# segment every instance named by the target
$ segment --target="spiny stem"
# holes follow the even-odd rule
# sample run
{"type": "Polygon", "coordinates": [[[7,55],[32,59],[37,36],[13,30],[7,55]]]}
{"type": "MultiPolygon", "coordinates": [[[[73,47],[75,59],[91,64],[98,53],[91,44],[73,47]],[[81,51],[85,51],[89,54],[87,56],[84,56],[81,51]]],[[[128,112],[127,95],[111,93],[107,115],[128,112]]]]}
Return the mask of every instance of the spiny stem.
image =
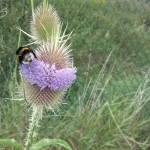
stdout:
{"type": "Polygon", "coordinates": [[[25,150],[30,150],[31,145],[32,147],[33,138],[36,138],[34,137],[33,137],[35,130],[37,124],[39,119],[39,115],[37,109],[33,109],[33,111],[31,117],[31,121],[29,125],[29,129],[26,140],[25,146],[25,150]]]}

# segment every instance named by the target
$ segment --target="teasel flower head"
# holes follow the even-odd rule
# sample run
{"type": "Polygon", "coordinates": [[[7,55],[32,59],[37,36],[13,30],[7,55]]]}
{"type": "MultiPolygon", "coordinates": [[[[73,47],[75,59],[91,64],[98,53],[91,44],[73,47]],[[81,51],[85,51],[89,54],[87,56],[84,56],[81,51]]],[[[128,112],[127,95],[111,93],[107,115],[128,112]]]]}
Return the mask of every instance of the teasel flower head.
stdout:
{"type": "Polygon", "coordinates": [[[23,79],[23,91],[26,101],[31,104],[32,108],[40,108],[40,112],[44,108],[52,109],[56,107],[61,104],[64,96],[67,90],[74,82],[76,78],[76,71],[77,73],[76,67],[73,67],[73,61],[71,53],[71,44],[68,44],[68,40],[71,38],[71,34],[65,36],[65,32],[66,31],[62,32],[62,25],[61,25],[57,15],[53,8],[46,3],[45,3],[34,12],[33,19],[31,22],[31,31],[33,40],[38,40],[37,47],[34,51],[37,58],[34,58],[30,64],[26,65],[22,64],[19,68],[23,79]]]}
{"type": "Polygon", "coordinates": [[[52,109],[60,104],[63,98],[66,91],[76,79],[76,69],[77,68],[73,67],[72,61],[69,50],[71,46],[65,46],[64,42],[59,40],[55,40],[50,43],[44,43],[35,50],[36,55],[38,59],[35,58],[30,64],[26,65],[22,64],[20,67],[20,71],[24,80],[24,91],[26,100],[33,106],[36,106],[41,108],[44,107],[52,109]]]}
{"type": "Polygon", "coordinates": [[[34,12],[30,25],[32,40],[34,40],[38,42],[45,42],[50,40],[51,38],[52,33],[57,32],[59,30],[61,23],[58,15],[54,8],[50,5],[49,5],[47,1],[43,1],[43,4],[38,7],[37,8],[34,12]]]}

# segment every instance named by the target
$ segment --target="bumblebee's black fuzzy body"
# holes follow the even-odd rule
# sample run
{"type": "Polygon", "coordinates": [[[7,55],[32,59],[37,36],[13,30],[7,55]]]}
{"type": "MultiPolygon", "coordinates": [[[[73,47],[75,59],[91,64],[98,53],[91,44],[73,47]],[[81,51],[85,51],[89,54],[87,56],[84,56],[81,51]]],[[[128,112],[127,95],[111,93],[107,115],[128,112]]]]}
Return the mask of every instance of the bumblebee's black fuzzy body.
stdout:
{"type": "MultiPolygon", "coordinates": [[[[25,60],[25,57],[30,54],[34,55],[33,56],[33,58],[31,59],[36,58],[37,58],[35,54],[32,49],[30,49],[27,47],[19,47],[16,52],[16,57],[17,59],[20,64],[23,64],[25,60]]],[[[30,58],[30,62],[26,62],[29,63],[32,61],[30,58]]]]}

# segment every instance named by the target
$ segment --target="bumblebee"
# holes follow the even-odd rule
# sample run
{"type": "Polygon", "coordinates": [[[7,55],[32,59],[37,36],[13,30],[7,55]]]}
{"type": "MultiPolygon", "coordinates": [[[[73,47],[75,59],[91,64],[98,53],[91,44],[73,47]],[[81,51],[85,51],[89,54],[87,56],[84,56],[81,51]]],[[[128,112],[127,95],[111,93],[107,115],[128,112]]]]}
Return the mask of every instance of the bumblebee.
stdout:
{"type": "Polygon", "coordinates": [[[16,52],[16,57],[17,61],[21,64],[30,64],[30,61],[31,63],[33,59],[36,58],[37,58],[35,54],[32,49],[30,49],[27,47],[19,47],[16,52]]]}

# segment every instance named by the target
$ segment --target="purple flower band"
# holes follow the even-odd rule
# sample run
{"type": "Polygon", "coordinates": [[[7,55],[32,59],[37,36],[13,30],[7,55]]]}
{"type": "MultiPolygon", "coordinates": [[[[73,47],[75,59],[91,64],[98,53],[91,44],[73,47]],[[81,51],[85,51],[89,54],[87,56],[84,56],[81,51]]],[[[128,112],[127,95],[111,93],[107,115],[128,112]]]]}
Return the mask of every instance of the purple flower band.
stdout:
{"type": "Polygon", "coordinates": [[[33,85],[35,84],[39,86],[41,90],[46,89],[44,88],[48,88],[51,90],[64,90],[70,87],[73,82],[75,81],[76,77],[76,73],[77,71],[75,67],[73,68],[65,68],[58,70],[55,66],[55,64],[51,65],[48,64],[43,62],[36,59],[35,59],[28,65],[24,65],[24,64],[20,66],[20,70],[22,75],[27,81],[28,82],[33,85]]]}

